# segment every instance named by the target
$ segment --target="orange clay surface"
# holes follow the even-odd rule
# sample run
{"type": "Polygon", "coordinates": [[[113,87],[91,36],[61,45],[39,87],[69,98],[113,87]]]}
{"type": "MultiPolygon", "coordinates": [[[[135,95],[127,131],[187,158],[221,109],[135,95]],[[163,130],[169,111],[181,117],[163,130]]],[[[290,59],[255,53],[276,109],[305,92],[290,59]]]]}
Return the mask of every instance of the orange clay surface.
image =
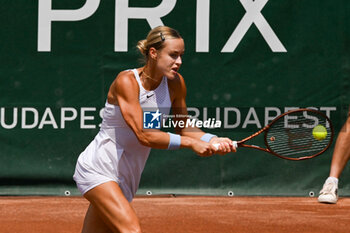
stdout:
{"type": "MultiPolygon", "coordinates": [[[[335,233],[350,232],[350,198],[342,198],[334,205],[318,203],[316,198],[298,197],[202,197],[184,196],[180,197],[163,196],[159,197],[136,197],[132,204],[139,216],[142,228],[144,233],[224,233],[235,232],[250,233],[254,232],[265,233],[295,233],[299,232],[308,233],[335,233]]],[[[0,197],[0,233],[80,233],[85,213],[89,204],[83,197],[0,197]]]]}

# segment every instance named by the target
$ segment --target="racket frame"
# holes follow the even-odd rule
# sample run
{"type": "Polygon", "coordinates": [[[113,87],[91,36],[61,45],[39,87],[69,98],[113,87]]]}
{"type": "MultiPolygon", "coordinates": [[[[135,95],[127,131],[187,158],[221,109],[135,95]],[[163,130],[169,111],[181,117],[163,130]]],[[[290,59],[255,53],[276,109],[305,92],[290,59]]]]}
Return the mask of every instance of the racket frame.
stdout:
{"type": "Polygon", "coordinates": [[[304,160],[313,158],[325,152],[331,145],[333,141],[334,133],[334,131],[332,123],[328,117],[323,113],[319,111],[313,109],[307,108],[301,108],[299,109],[291,110],[280,115],[273,119],[270,123],[260,130],[253,134],[239,141],[237,141],[237,147],[251,148],[259,150],[270,153],[280,158],[289,160],[296,161],[304,160]],[[297,112],[301,112],[303,111],[307,111],[316,113],[326,118],[329,123],[329,127],[331,135],[330,136],[330,140],[328,144],[324,149],[317,153],[313,155],[294,158],[290,157],[283,156],[277,153],[276,153],[272,150],[267,142],[267,134],[270,127],[278,120],[286,115],[297,112]],[[243,144],[246,142],[255,137],[259,135],[264,132],[264,141],[266,148],[260,147],[255,145],[243,144]]]}

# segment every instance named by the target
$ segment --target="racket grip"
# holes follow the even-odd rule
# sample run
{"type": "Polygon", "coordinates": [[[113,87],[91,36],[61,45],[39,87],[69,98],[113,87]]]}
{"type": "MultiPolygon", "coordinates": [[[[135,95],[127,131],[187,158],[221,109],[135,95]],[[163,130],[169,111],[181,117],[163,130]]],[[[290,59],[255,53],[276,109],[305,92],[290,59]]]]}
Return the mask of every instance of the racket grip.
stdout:
{"type": "MultiPolygon", "coordinates": [[[[237,141],[232,141],[232,143],[233,147],[237,148],[238,146],[237,141]]],[[[218,149],[220,144],[218,143],[214,143],[213,146],[217,149],[218,149]]]]}

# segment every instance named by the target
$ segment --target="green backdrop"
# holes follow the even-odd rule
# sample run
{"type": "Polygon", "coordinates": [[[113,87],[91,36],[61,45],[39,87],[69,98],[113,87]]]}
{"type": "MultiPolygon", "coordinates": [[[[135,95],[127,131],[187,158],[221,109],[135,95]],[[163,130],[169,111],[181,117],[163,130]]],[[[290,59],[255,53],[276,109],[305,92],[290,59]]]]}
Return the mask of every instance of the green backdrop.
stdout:
{"type": "MultiPolygon", "coordinates": [[[[283,110],[287,107],[312,107],[328,109],[337,133],[344,122],[350,100],[349,86],[350,82],[350,2],[343,0],[326,1],[306,0],[255,0],[223,0],[219,1],[201,0],[155,0],[151,1],[133,0],[31,0],[2,0],[0,7],[0,114],[0,195],[45,194],[64,195],[66,190],[73,194],[79,194],[72,179],[76,159],[96,134],[101,121],[100,112],[104,105],[109,86],[120,71],[141,66],[140,57],[135,47],[138,40],[143,39],[151,28],[150,23],[139,14],[132,14],[132,9],[162,7],[164,16],[158,17],[162,23],[177,29],[185,40],[186,50],[180,72],[184,77],[188,88],[187,105],[200,111],[202,117],[206,108],[212,113],[217,107],[222,114],[225,108],[236,108],[241,111],[242,123],[233,129],[207,130],[212,133],[237,139],[245,137],[258,129],[255,124],[243,129],[242,125],[250,107],[257,110],[260,121],[264,125],[264,112],[269,106],[283,110]],[[221,51],[234,31],[243,35],[236,48],[229,51],[221,51]],[[50,34],[48,51],[43,51],[44,43],[38,39],[43,31],[46,36],[50,34]],[[54,16],[58,10],[73,10],[58,21],[54,16]],[[115,45],[127,40],[126,52],[116,49],[115,45]],[[285,51],[277,51],[269,43],[282,45],[285,51]],[[81,16],[82,20],[73,22],[70,16],[81,16]],[[48,2],[52,2],[52,11],[44,9],[48,2]],[[84,10],[89,8],[90,12],[82,13],[76,9],[84,10]],[[121,31],[127,27],[127,34],[121,31]]],[[[189,150],[168,151],[162,150],[152,150],[141,180],[139,194],[144,194],[149,190],[155,193],[226,195],[230,190],[236,195],[308,195],[310,191],[317,193],[328,174],[333,148],[314,160],[299,162],[286,161],[262,152],[243,149],[234,154],[201,159],[189,150]]],[[[350,185],[347,180],[350,170],[347,166],[340,182],[340,195],[350,195],[350,185]]],[[[154,13],[147,13],[155,18],[154,13]]]]}

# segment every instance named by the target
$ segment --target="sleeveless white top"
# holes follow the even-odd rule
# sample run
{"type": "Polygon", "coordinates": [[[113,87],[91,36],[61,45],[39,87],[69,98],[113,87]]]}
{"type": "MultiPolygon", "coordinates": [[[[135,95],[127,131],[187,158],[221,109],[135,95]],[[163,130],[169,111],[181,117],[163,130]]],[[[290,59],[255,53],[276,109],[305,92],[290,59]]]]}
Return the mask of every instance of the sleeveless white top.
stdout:
{"type": "MultiPolygon", "coordinates": [[[[126,123],[121,113],[119,106],[110,104],[106,101],[101,128],[96,137],[80,155],[77,162],[75,173],[73,177],[76,182],[79,189],[82,194],[103,183],[110,181],[116,181],[119,185],[128,201],[132,200],[138,188],[142,172],[150,152],[151,148],[141,145],[133,132],[126,123]]],[[[167,78],[163,77],[162,81],[156,89],[149,91],[145,90],[142,85],[137,70],[133,68],[133,72],[139,86],[139,101],[143,111],[158,111],[163,114],[168,115],[170,111],[171,103],[168,87],[167,78]]]]}

